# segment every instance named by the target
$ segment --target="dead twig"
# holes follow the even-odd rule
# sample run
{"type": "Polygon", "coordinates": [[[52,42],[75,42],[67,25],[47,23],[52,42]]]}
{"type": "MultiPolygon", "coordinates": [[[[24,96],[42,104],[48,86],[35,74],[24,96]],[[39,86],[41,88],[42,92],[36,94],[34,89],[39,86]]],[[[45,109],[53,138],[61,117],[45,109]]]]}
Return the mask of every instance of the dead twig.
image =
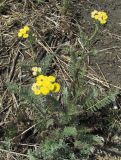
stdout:
{"type": "Polygon", "coordinates": [[[17,51],[14,59],[12,65],[9,76],[8,81],[9,83],[12,79],[14,74],[16,63],[17,65],[17,61],[19,57],[20,53],[18,48],[17,47],[17,51]]]}
{"type": "Polygon", "coordinates": [[[0,152],[3,152],[16,155],[19,156],[28,157],[29,159],[29,156],[25,154],[15,152],[3,149],[0,149],[0,152]]]}

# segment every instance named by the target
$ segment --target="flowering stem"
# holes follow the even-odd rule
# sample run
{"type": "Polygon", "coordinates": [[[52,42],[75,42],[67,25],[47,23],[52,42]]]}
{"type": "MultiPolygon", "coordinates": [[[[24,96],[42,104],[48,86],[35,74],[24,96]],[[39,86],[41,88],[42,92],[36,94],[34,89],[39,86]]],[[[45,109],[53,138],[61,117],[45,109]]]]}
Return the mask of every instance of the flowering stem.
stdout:
{"type": "Polygon", "coordinates": [[[97,23],[95,23],[95,28],[94,32],[90,38],[89,37],[89,41],[90,41],[94,38],[97,33],[99,28],[97,23]]]}

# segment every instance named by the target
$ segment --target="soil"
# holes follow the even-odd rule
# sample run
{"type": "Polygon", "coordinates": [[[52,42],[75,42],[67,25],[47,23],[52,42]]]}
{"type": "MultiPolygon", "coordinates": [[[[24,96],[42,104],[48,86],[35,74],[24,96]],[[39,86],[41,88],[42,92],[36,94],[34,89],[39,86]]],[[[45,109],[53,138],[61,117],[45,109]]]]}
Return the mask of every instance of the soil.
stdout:
{"type": "Polygon", "coordinates": [[[108,81],[106,82],[113,84],[110,86],[117,86],[121,87],[121,15],[120,17],[121,11],[121,1],[117,0],[99,0],[95,1],[90,1],[90,5],[92,10],[95,9],[95,8],[100,10],[100,9],[108,12],[109,18],[107,25],[101,30],[100,35],[97,36],[94,42],[93,47],[97,48],[97,52],[95,56],[91,56],[90,59],[90,65],[95,72],[96,70],[97,77],[101,77],[105,76],[104,81],[108,81]]]}

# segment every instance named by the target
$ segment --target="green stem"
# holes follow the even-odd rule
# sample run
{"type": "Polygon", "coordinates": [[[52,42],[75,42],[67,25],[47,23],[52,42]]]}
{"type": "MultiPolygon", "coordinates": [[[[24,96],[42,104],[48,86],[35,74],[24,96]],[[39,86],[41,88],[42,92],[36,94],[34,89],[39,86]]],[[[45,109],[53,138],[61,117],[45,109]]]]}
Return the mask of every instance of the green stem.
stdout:
{"type": "Polygon", "coordinates": [[[90,42],[93,38],[94,38],[97,33],[99,28],[97,23],[95,23],[95,29],[92,35],[89,39],[90,42]]]}

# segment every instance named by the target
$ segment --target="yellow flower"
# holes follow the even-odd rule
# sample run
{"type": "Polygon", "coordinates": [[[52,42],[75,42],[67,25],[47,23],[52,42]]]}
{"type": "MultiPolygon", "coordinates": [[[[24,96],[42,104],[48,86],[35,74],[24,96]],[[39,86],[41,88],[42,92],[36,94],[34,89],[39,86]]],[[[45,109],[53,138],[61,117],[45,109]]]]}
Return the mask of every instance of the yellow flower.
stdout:
{"type": "Polygon", "coordinates": [[[23,38],[28,38],[30,36],[27,34],[23,34],[23,38]]]}
{"type": "Polygon", "coordinates": [[[108,16],[105,12],[102,11],[101,13],[101,11],[97,14],[100,14],[98,16],[98,20],[99,20],[101,24],[105,24],[107,22],[108,16]]]}
{"type": "Polygon", "coordinates": [[[40,88],[37,84],[38,83],[33,83],[32,88],[33,91],[37,89],[41,89],[40,88]]]}
{"type": "Polygon", "coordinates": [[[43,86],[45,86],[51,91],[55,90],[54,89],[54,85],[50,82],[48,81],[44,81],[43,84],[43,86]]]}
{"type": "Polygon", "coordinates": [[[37,81],[42,81],[46,79],[47,77],[48,76],[40,75],[36,77],[36,81],[39,82],[37,81]]]}
{"type": "Polygon", "coordinates": [[[32,67],[32,71],[35,72],[37,72],[38,68],[37,70],[37,67],[32,67]]]}
{"type": "Polygon", "coordinates": [[[106,21],[108,19],[108,15],[104,12],[103,15],[103,17],[106,21]]]}
{"type": "Polygon", "coordinates": [[[53,92],[59,92],[60,90],[60,84],[58,83],[54,83],[54,88],[53,92]]]}
{"type": "Polygon", "coordinates": [[[21,29],[20,29],[18,33],[18,37],[28,38],[29,36],[28,31],[31,29],[27,26],[25,26],[21,29]]]}
{"type": "Polygon", "coordinates": [[[105,24],[107,22],[108,16],[106,12],[102,11],[93,10],[95,11],[91,12],[91,17],[95,19],[96,20],[98,20],[101,24],[105,24]]]}
{"type": "Polygon", "coordinates": [[[95,16],[99,13],[97,12],[99,11],[95,10],[91,12],[91,18],[95,18],[95,16]]]}
{"type": "Polygon", "coordinates": [[[37,67],[37,72],[41,73],[40,72],[43,70],[39,67],[37,67]]]}
{"type": "MultiPolygon", "coordinates": [[[[59,92],[60,90],[60,84],[55,82],[56,78],[54,76],[50,76],[38,75],[36,78],[36,83],[33,84],[32,89],[36,95],[43,94],[41,95],[46,95],[51,93],[52,92],[59,92]]],[[[37,67],[33,67],[32,70],[33,71],[35,72],[33,72],[35,75],[38,70],[38,69],[37,67]]]]}
{"type": "Polygon", "coordinates": [[[20,32],[18,32],[18,37],[22,37],[24,35],[20,32]]]}
{"type": "Polygon", "coordinates": [[[23,28],[26,32],[30,30],[30,28],[26,25],[27,26],[23,26],[25,27],[23,28]]]}
{"type": "Polygon", "coordinates": [[[35,76],[39,73],[41,73],[41,68],[39,67],[32,67],[33,75],[35,76]]]}
{"type": "Polygon", "coordinates": [[[34,77],[35,76],[37,75],[37,72],[34,72],[32,73],[34,77]]]}
{"type": "Polygon", "coordinates": [[[27,33],[26,32],[26,30],[22,29],[20,29],[19,32],[23,34],[27,33]]]}
{"type": "Polygon", "coordinates": [[[41,93],[44,95],[48,95],[50,92],[50,90],[46,87],[41,87],[41,93]]]}
{"type": "Polygon", "coordinates": [[[36,90],[38,89],[34,90],[34,94],[36,95],[40,95],[41,94],[41,90],[36,90]]]}
{"type": "Polygon", "coordinates": [[[56,78],[53,76],[49,76],[48,79],[50,82],[55,82],[56,78]]]}
{"type": "Polygon", "coordinates": [[[37,85],[41,87],[42,85],[43,87],[43,81],[36,81],[37,85]]]}
{"type": "Polygon", "coordinates": [[[54,89],[54,84],[50,84],[48,87],[50,91],[53,91],[54,89]]]}
{"type": "Polygon", "coordinates": [[[104,20],[100,20],[101,25],[102,24],[104,24],[108,21],[104,20]]]}
{"type": "Polygon", "coordinates": [[[103,11],[99,11],[98,14],[101,18],[105,19],[109,18],[108,17],[107,13],[103,11]]]}
{"type": "Polygon", "coordinates": [[[31,88],[35,95],[37,95],[41,94],[41,92],[40,87],[36,84],[38,83],[34,83],[31,88]]]}
{"type": "Polygon", "coordinates": [[[94,18],[96,20],[98,20],[99,16],[97,15],[95,15],[94,18]]]}

